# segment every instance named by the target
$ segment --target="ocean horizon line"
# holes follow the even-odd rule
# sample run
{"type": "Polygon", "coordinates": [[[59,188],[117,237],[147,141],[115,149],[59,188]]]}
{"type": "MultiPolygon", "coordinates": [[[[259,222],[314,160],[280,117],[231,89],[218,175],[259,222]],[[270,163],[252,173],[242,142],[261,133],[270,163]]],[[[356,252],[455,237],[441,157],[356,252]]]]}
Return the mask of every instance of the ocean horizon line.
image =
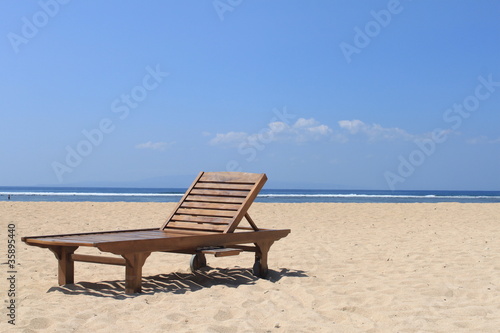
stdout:
{"type": "MultiPolygon", "coordinates": [[[[500,202],[500,191],[461,191],[431,190],[339,190],[333,189],[329,190],[321,189],[262,189],[256,201],[267,202],[440,202],[444,201],[469,202],[500,202]]],[[[29,201],[129,201],[147,202],[176,201],[183,196],[187,188],[124,188],[102,187],[16,187],[1,186],[0,191],[0,200],[29,201]]]]}

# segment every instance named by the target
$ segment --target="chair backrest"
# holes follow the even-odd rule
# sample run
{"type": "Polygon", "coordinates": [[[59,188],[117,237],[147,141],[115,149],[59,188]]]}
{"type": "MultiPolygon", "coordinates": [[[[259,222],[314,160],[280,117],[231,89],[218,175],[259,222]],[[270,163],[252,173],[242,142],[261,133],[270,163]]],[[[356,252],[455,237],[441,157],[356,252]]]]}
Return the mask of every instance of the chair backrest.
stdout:
{"type": "Polygon", "coordinates": [[[266,174],[262,174],[235,172],[201,172],[187,191],[174,210],[161,229],[176,229],[194,231],[199,231],[221,233],[226,233],[233,232],[247,212],[250,206],[267,180],[266,174]]]}

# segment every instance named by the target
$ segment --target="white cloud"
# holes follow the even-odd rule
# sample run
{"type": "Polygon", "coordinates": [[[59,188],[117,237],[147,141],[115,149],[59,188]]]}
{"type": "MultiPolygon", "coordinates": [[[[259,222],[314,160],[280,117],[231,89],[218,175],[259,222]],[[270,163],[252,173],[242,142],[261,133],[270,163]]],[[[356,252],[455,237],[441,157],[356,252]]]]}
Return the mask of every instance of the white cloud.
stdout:
{"type": "Polygon", "coordinates": [[[140,149],[160,150],[161,151],[165,150],[165,149],[173,144],[173,142],[169,143],[165,142],[156,142],[148,141],[148,142],[136,145],[135,148],[140,149]]]}
{"type": "Polygon", "coordinates": [[[211,139],[209,143],[213,145],[217,145],[221,144],[226,145],[236,146],[244,142],[248,142],[259,141],[264,143],[268,143],[274,141],[287,141],[304,142],[308,141],[332,138],[333,130],[326,125],[320,123],[313,118],[307,119],[303,118],[299,118],[296,122],[290,125],[284,122],[277,121],[269,123],[268,125],[256,133],[249,134],[245,132],[237,132],[233,131],[226,133],[218,133],[215,137],[211,139]]]}
{"type": "MultiPolygon", "coordinates": [[[[279,121],[272,122],[257,133],[238,132],[234,131],[216,134],[209,142],[213,145],[223,145],[238,146],[245,142],[248,143],[256,142],[267,143],[275,141],[286,142],[296,142],[300,143],[312,141],[326,140],[330,141],[343,143],[347,142],[350,136],[361,135],[367,138],[368,142],[401,140],[408,141],[423,140],[432,137],[433,133],[426,133],[418,135],[411,134],[401,128],[393,127],[384,127],[379,124],[369,124],[357,119],[351,120],[344,120],[338,121],[339,130],[334,130],[327,125],[321,123],[313,118],[299,118],[295,122],[290,124],[279,121]]],[[[446,135],[452,134],[450,130],[446,130],[446,135]]],[[[499,138],[496,142],[500,142],[499,138]]]]}
{"type": "Polygon", "coordinates": [[[303,118],[299,118],[293,126],[295,128],[309,128],[316,125],[317,123],[317,121],[316,120],[312,118],[308,119],[303,118]]]}
{"type": "Polygon", "coordinates": [[[333,130],[329,126],[320,123],[313,118],[307,119],[303,118],[299,118],[290,128],[290,132],[293,136],[294,140],[301,142],[311,141],[311,140],[315,141],[323,139],[333,139],[333,130]]]}
{"type": "Polygon", "coordinates": [[[363,128],[366,126],[362,121],[358,120],[342,120],[338,122],[338,123],[341,128],[348,130],[351,134],[355,134],[359,132],[361,128],[363,128]]]}
{"type": "Polygon", "coordinates": [[[362,134],[366,135],[369,139],[369,141],[401,139],[406,140],[412,140],[416,138],[414,135],[410,134],[403,130],[399,128],[385,128],[378,124],[367,124],[361,121],[362,120],[342,120],[338,122],[339,126],[343,129],[349,132],[350,135],[362,134]]]}
{"type": "Polygon", "coordinates": [[[271,131],[275,133],[279,133],[284,131],[286,130],[288,126],[285,123],[276,121],[277,122],[272,122],[268,124],[268,126],[271,130],[271,131]]]}
{"type": "Polygon", "coordinates": [[[248,134],[244,132],[234,132],[233,131],[223,134],[218,133],[215,137],[210,140],[210,144],[215,145],[221,144],[232,145],[236,145],[245,140],[248,136],[248,134]]]}
{"type": "Polygon", "coordinates": [[[308,132],[309,131],[312,133],[320,135],[325,135],[325,136],[331,133],[332,131],[328,126],[324,125],[318,125],[320,126],[312,127],[308,128],[308,132]]]}

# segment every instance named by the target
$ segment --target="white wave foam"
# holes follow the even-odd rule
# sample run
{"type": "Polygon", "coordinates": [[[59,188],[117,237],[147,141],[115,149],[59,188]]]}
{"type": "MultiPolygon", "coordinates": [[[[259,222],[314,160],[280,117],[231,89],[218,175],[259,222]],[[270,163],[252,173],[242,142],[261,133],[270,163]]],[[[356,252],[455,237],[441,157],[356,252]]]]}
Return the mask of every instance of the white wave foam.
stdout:
{"type": "Polygon", "coordinates": [[[500,196],[473,196],[461,195],[453,196],[445,195],[441,196],[435,195],[394,195],[372,194],[262,194],[258,197],[281,198],[279,197],[288,198],[305,198],[309,197],[314,198],[397,198],[402,199],[406,198],[411,199],[477,199],[500,199],[500,196]]]}
{"type": "MultiPolygon", "coordinates": [[[[325,193],[309,194],[298,193],[294,194],[268,193],[270,194],[259,194],[258,198],[326,198],[365,199],[426,199],[500,199],[500,196],[487,196],[481,195],[477,196],[465,195],[419,195],[389,194],[327,194],[325,193]]],[[[18,192],[13,191],[9,192],[0,192],[0,195],[7,196],[55,196],[73,196],[118,197],[182,197],[183,193],[114,193],[92,192],[18,192]]]]}
{"type": "Polygon", "coordinates": [[[105,197],[112,196],[130,196],[134,197],[138,196],[139,197],[143,196],[154,197],[164,197],[181,196],[184,194],[170,193],[101,193],[97,192],[93,193],[77,192],[0,192],[0,195],[9,195],[14,196],[12,195],[31,196],[107,196],[105,197]]]}

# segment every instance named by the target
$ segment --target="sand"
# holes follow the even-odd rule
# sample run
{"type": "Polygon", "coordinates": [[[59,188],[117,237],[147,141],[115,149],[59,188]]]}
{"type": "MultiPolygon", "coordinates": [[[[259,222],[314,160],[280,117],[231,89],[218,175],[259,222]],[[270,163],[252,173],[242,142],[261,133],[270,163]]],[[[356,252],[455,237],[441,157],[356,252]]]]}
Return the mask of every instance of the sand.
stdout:
{"type": "MultiPolygon", "coordinates": [[[[117,266],[75,263],[75,285],[57,286],[57,260],[49,250],[25,245],[20,240],[21,236],[90,231],[159,227],[174,203],[42,203],[0,202],[0,239],[2,255],[0,292],[4,301],[8,300],[7,234],[8,224],[15,224],[17,236],[16,326],[8,324],[6,303],[2,302],[0,331],[41,332],[161,332],[481,332],[500,332],[500,204],[335,204],[329,203],[283,204],[255,203],[249,212],[259,226],[273,228],[290,228],[293,233],[273,245],[270,252],[269,265],[271,271],[268,279],[256,279],[250,272],[253,262],[252,254],[223,258],[207,257],[209,267],[193,275],[189,270],[189,256],[180,254],[154,253],[146,262],[143,272],[143,295],[124,295],[124,267],[117,266]]],[[[99,253],[94,249],[84,249],[83,253],[99,253]]]]}

